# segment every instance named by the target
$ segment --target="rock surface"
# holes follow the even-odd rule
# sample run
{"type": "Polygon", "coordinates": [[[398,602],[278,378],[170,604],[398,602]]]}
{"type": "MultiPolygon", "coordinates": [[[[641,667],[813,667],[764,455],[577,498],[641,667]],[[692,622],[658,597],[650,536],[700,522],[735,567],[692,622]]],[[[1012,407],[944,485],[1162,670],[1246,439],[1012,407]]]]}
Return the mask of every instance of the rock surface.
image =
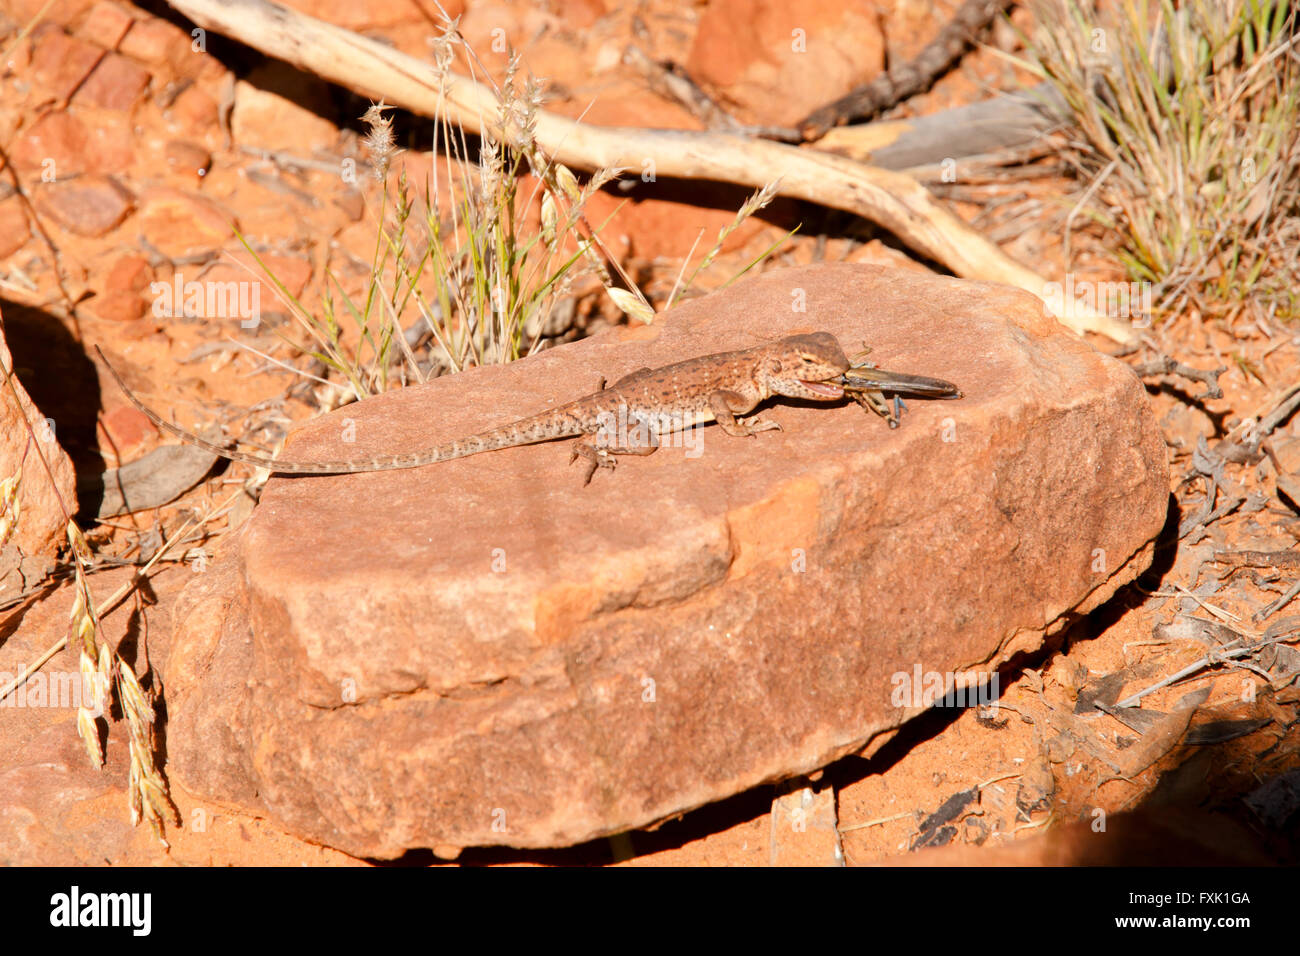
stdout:
{"type": "Polygon", "coordinates": [[[415,846],[558,846],[649,824],[761,783],[812,771],[897,727],[926,702],[896,695],[912,675],[991,669],[1104,601],[1148,564],[1168,500],[1167,453],[1137,377],[1057,326],[1032,297],[1008,288],[843,264],[771,272],[679,308],[652,327],[624,328],[505,367],[484,368],[345,408],[298,431],[283,454],[297,458],[332,458],[407,451],[556,405],[637,368],[755,344],[796,331],[830,330],[851,354],[865,341],[884,368],[954,380],[966,393],[960,402],[915,402],[897,431],[852,405],[825,407],[780,403],[765,412],[786,428],[742,440],[705,428],[698,457],[679,447],[624,461],[584,490],[565,443],[529,446],[403,472],[271,480],[254,515],[211,570],[197,578],[177,604],[175,641],[166,666],[169,773],[192,792],[266,813],[290,831],[361,856],[391,856],[415,846]]]}

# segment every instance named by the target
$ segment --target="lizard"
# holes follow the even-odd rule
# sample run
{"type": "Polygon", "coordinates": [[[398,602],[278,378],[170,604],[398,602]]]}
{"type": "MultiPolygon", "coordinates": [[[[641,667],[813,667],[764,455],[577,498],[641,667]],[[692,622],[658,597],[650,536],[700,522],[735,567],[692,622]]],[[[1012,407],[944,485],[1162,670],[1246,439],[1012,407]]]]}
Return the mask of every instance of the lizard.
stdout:
{"type": "Polygon", "coordinates": [[[827,331],[786,336],[776,341],[742,350],[707,355],[655,369],[642,368],[627,375],[606,388],[603,379],[595,392],[549,410],[411,453],[352,460],[294,461],[226,449],[166,421],[133,394],[97,346],[98,355],[130,402],[164,432],[226,459],[265,468],[280,474],[348,474],[412,468],[486,452],[565,438],[597,435],[598,443],[579,441],[571,452],[570,465],[580,457],[586,461],[585,486],[599,468],[613,469],[616,454],[647,456],[658,449],[660,435],[715,421],[729,437],[751,437],[765,430],[780,430],[780,424],[757,416],[740,418],[773,396],[831,402],[845,397],[844,374],[852,369],[837,339],[827,331]],[[625,423],[634,440],[609,440],[607,434],[615,422],[625,423]]]}

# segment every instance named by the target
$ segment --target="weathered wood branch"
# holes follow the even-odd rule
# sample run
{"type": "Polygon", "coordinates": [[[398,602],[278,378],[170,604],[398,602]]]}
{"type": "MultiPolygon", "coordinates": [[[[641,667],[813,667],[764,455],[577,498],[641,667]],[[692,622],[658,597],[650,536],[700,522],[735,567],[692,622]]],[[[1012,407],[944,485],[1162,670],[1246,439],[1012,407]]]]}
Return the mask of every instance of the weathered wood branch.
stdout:
{"type": "MultiPolygon", "coordinates": [[[[534,139],[541,150],[555,160],[586,171],[606,167],[641,169],[645,161],[653,161],[658,176],[721,181],[758,188],[780,178],[779,194],[853,212],[888,229],[914,249],[963,277],[1003,282],[1034,293],[1073,330],[1098,332],[1118,341],[1127,341],[1133,333],[1126,324],[1074,304],[1067,310],[1058,283],[1052,284],[1012,259],[936,202],[924,188],[908,177],[821,152],[715,132],[590,127],[545,111],[538,111],[534,139]]],[[[425,116],[442,116],[470,131],[514,142],[519,130],[501,128],[496,95],[491,89],[450,72],[440,75],[433,65],[347,30],[262,0],[170,0],[171,5],[197,23],[347,88],[425,116]]]]}

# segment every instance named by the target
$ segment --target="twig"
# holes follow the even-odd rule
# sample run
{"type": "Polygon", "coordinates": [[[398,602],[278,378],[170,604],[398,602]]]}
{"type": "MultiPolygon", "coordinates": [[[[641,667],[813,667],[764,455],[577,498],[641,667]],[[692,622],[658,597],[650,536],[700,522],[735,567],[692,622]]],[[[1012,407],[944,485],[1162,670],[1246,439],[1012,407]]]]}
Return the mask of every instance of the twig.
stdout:
{"type": "Polygon", "coordinates": [[[1066,218],[1064,226],[1063,260],[1067,269],[1072,266],[1071,249],[1071,240],[1074,220],[1086,205],[1093,195],[1114,170],[1118,161],[1113,159],[1109,164],[1100,171],[1075,204],[1066,218]]]}
{"type": "Polygon", "coordinates": [[[1185,597],[1189,597],[1203,609],[1225,622],[1241,622],[1240,617],[1215,606],[1209,604],[1181,584],[1174,582],[1174,587],[1180,591],[1185,597]]]}
{"type": "Polygon", "coordinates": [[[725,111],[682,70],[671,65],[666,65],[653,60],[634,43],[624,50],[623,61],[640,72],[654,92],[681,105],[696,118],[709,128],[738,132],[742,125],[725,111]]]}
{"type": "Polygon", "coordinates": [[[1200,402],[1209,399],[1218,399],[1223,397],[1223,392],[1218,383],[1218,377],[1227,371],[1226,367],[1221,366],[1214,370],[1197,369],[1184,364],[1167,355],[1132,367],[1140,379],[1170,374],[1175,374],[1187,379],[1202,382],[1207,388],[1203,394],[1193,397],[1193,401],[1200,402]]]}
{"type": "Polygon", "coordinates": [[[1267,552],[1246,550],[1247,551],[1216,551],[1212,557],[1215,562],[1225,564],[1232,568],[1300,568],[1300,552],[1288,550],[1267,552]]]}
{"type": "MultiPolygon", "coordinates": [[[[1168,686],[1209,666],[1251,656],[1270,645],[1291,640],[1300,635],[1299,626],[1284,621],[1275,634],[1273,627],[1262,636],[1253,633],[1255,640],[1241,647],[1228,646],[1212,650],[1201,658],[1169,676],[1115,704],[1115,708],[1127,708],[1136,706],[1141,699],[1157,690],[1168,686]]],[[[1240,666],[1248,666],[1243,662],[1240,666]]]]}
{"type": "Polygon", "coordinates": [[[798,125],[805,140],[818,139],[834,126],[869,118],[927,88],[951,66],[980,32],[989,25],[1012,0],[966,0],[930,43],[913,59],[877,76],[871,81],[813,112],[798,125]]]}
{"type": "Polygon", "coordinates": [[[1299,580],[1282,595],[1278,599],[1256,613],[1253,618],[1257,623],[1264,621],[1285,606],[1300,593],[1300,582],[1299,580]]]}
{"type": "Polygon", "coordinates": [[[909,817],[915,817],[915,811],[906,811],[889,817],[879,818],[856,824],[838,827],[838,829],[841,834],[846,832],[880,825],[909,817]]]}
{"type": "MultiPolygon", "coordinates": [[[[294,374],[329,387],[334,387],[334,384],[309,372],[295,367],[285,362],[278,360],[246,343],[242,343],[230,338],[226,337],[225,341],[231,345],[245,350],[260,357],[270,364],[277,366],[294,374]]],[[[215,346],[219,343],[211,343],[215,346]]]]}
{"type": "Polygon", "coordinates": [[[1226,459],[1239,463],[1253,461],[1258,454],[1260,446],[1276,428],[1285,422],[1300,406],[1300,383],[1284,388],[1276,399],[1270,399],[1273,403],[1270,411],[1260,416],[1256,424],[1256,415],[1248,417],[1214,447],[1214,451],[1226,459]],[[1240,432],[1240,439],[1232,439],[1232,434],[1240,432]]]}
{"type": "MultiPolygon", "coordinates": [[[[849,831],[871,827],[909,817],[914,817],[917,811],[906,811],[889,817],[879,818],[851,825],[838,827],[838,831],[842,834],[849,831]]],[[[975,785],[980,791],[1002,781],[1022,776],[1021,772],[1013,772],[994,777],[975,785]]]]}
{"type": "Polygon", "coordinates": [[[1198,528],[1211,523],[1233,512],[1246,500],[1245,496],[1231,493],[1225,488],[1225,500],[1217,507],[1211,507],[1220,487],[1213,477],[1205,476],[1209,485],[1204,504],[1200,511],[1180,524],[1178,534],[1179,541],[1198,528]]]}
{"type": "Polygon", "coordinates": [[[1214,650],[1178,671],[1115,704],[1115,708],[1126,708],[1135,707],[1143,697],[1192,675],[1211,665],[1231,661],[1254,654],[1265,646],[1282,641],[1282,635],[1254,644],[1229,650],[1214,650]]]}

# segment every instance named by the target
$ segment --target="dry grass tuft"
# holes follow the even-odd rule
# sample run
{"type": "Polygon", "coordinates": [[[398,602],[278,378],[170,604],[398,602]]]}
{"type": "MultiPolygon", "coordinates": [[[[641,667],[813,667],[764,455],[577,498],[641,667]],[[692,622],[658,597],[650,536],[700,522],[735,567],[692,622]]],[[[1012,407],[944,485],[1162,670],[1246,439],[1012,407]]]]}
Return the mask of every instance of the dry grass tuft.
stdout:
{"type": "Polygon", "coordinates": [[[93,694],[92,707],[87,707],[84,699],[78,709],[76,725],[92,765],[100,770],[104,762],[98,715],[108,716],[115,696],[127,721],[129,736],[129,768],[128,801],[133,826],[147,818],[160,844],[168,846],[164,833],[165,821],[180,822],[166,782],[155,762],[155,714],[152,704],[131,668],[106,641],[98,642],[99,619],[87,582],[87,573],[94,560],[90,546],[76,524],[69,519],[66,530],[75,576],[75,595],[70,617],[68,643],[80,645],[79,663],[83,687],[93,694]]]}
{"type": "Polygon", "coordinates": [[[1300,37],[1296,35],[1297,15],[1289,0],[1156,0],[1148,5],[1122,0],[1104,15],[1091,0],[1035,0],[1034,9],[1038,30],[1030,44],[1037,63],[1028,65],[1057,89],[1071,111],[1077,134],[1069,157],[1090,179],[1086,212],[1094,221],[1118,234],[1118,254],[1132,279],[1152,283],[1156,313],[1171,316],[1190,307],[1208,318],[1291,319],[1297,315],[1300,232],[1300,37]]]}
{"type": "MultiPolygon", "coordinates": [[[[512,55],[498,93],[498,114],[489,126],[501,133],[480,136],[475,159],[466,133],[443,116],[435,117],[432,151],[436,158],[421,198],[402,173],[389,174],[398,147],[384,104],[373,106],[362,116],[370,131],[364,141],[378,182],[376,239],[365,294],[352,296],[330,272],[319,311],[308,310],[258,261],[310,344],[304,349],[347,382],[343,402],[476,365],[509,362],[537,350],[547,340],[569,331],[577,281],[594,277],[617,308],[635,322],[651,323],[657,311],[601,241],[600,228],[589,223],[585,209],[596,192],[621,174],[617,169],[599,169],[582,184],[568,168],[549,159],[536,145],[534,130],[544,94],[535,79],[518,80],[518,59],[512,55]]],[[[775,183],[751,197],[684,284],[679,280],[667,304],[674,305],[713,261],[724,240],[746,219],[768,204],[774,195],[775,183]]],[[[480,65],[451,22],[434,44],[434,64],[445,77],[459,50],[473,69],[480,65]]],[[[770,255],[778,243],[743,268],[732,281],[770,255]]]]}

